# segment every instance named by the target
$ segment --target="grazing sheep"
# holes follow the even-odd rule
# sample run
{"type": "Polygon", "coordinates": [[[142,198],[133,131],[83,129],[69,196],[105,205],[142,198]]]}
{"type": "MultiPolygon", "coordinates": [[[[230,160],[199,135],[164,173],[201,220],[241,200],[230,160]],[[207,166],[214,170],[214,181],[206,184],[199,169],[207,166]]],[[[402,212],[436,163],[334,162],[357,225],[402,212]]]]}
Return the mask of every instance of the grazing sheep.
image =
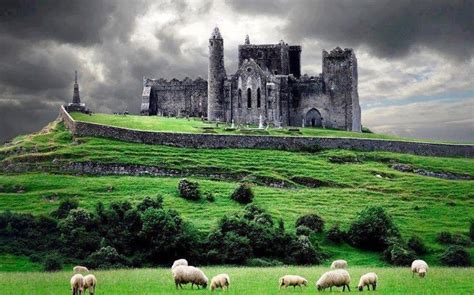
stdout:
{"type": "Polygon", "coordinates": [[[224,290],[228,290],[229,289],[230,279],[228,275],[226,274],[221,274],[214,276],[211,280],[210,286],[210,290],[213,291],[217,288],[220,288],[224,290]]]}
{"type": "Polygon", "coordinates": [[[194,285],[201,286],[205,289],[207,287],[208,279],[203,272],[199,269],[195,267],[191,266],[186,266],[182,265],[175,267],[172,271],[173,277],[175,282],[176,288],[181,287],[182,289],[182,284],[192,283],[192,289],[194,285]]]}
{"type": "Polygon", "coordinates": [[[372,285],[373,290],[375,292],[378,279],[377,275],[375,273],[371,272],[372,273],[369,273],[362,275],[359,281],[358,287],[359,291],[363,291],[363,289],[366,285],[367,287],[367,289],[370,290],[370,285],[372,285]]]}
{"type": "Polygon", "coordinates": [[[411,269],[412,273],[412,277],[414,277],[415,273],[418,273],[421,278],[424,278],[426,274],[428,269],[428,265],[425,261],[421,260],[416,260],[412,262],[411,269]]]}
{"type": "Polygon", "coordinates": [[[88,268],[84,266],[75,266],[73,269],[74,273],[87,272],[89,272],[88,268]]]}
{"type": "Polygon", "coordinates": [[[174,261],[174,262],[171,268],[171,269],[175,269],[174,268],[181,265],[188,266],[188,263],[186,259],[181,259],[174,261]]]}
{"type": "Polygon", "coordinates": [[[323,291],[327,288],[329,287],[332,292],[332,286],[339,287],[343,286],[343,291],[345,291],[346,286],[349,292],[350,290],[349,284],[350,282],[350,276],[348,272],[346,270],[342,269],[339,269],[335,270],[329,271],[323,274],[316,283],[316,288],[317,286],[318,291],[323,291]]]}
{"type": "Polygon", "coordinates": [[[83,294],[84,290],[84,277],[80,274],[76,274],[71,278],[70,282],[72,291],[72,295],[79,295],[83,294]]]}
{"type": "Polygon", "coordinates": [[[289,286],[293,286],[294,288],[298,285],[301,289],[302,287],[302,285],[307,286],[308,281],[304,278],[300,276],[296,275],[285,275],[279,279],[279,288],[281,289],[282,286],[285,286],[286,289],[289,286]]]}
{"type": "Polygon", "coordinates": [[[92,295],[95,293],[95,289],[97,282],[96,278],[93,274],[89,274],[84,277],[84,294],[86,290],[89,289],[89,294],[92,295]]]}
{"type": "Polygon", "coordinates": [[[330,268],[333,269],[345,269],[349,266],[348,265],[347,261],[343,260],[336,260],[334,261],[333,261],[330,268]]]}

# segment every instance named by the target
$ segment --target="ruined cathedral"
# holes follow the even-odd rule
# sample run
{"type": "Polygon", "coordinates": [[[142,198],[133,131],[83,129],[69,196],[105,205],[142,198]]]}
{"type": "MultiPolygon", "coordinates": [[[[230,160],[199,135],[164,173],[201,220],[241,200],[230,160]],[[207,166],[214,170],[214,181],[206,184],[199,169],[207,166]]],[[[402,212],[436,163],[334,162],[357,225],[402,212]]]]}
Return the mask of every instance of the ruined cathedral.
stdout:
{"type": "Polygon", "coordinates": [[[237,71],[231,75],[227,75],[224,63],[224,41],[218,28],[215,28],[209,40],[209,57],[208,80],[200,78],[193,80],[189,78],[182,80],[149,79],[144,77],[141,110],[142,115],[181,116],[207,117],[209,121],[233,122],[237,125],[246,124],[258,124],[262,121],[269,126],[298,126],[331,128],[361,132],[361,114],[358,96],[357,60],[353,50],[336,48],[330,52],[322,51],[322,73],[315,77],[301,76],[301,46],[289,45],[281,40],[279,44],[251,44],[248,35],[244,44],[238,47],[239,62],[237,71]]]}

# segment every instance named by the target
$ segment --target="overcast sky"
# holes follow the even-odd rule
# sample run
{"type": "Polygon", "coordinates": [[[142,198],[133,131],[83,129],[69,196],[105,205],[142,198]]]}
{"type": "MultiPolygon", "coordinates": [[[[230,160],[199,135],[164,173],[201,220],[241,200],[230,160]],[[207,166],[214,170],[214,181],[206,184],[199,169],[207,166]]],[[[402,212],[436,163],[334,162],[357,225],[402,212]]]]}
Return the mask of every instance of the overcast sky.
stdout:
{"type": "Polygon", "coordinates": [[[247,0],[227,1],[210,0],[192,1],[179,0],[159,1],[102,1],[56,0],[52,1],[2,0],[0,4],[0,143],[17,135],[38,130],[57,116],[58,106],[72,100],[74,70],[78,69],[81,98],[94,112],[110,112],[128,110],[132,113],[139,113],[143,76],[168,79],[200,76],[207,79],[207,43],[213,28],[218,25],[224,39],[227,74],[236,71],[237,47],[249,33],[251,43],[276,43],[282,39],[289,43],[302,45],[302,71],[314,76],[321,72],[321,51],[339,46],[354,48],[358,59],[359,71],[359,94],[362,110],[362,123],[374,131],[412,137],[470,141],[474,140],[474,1],[427,1],[381,0],[342,1],[284,0],[264,1],[247,0]]]}

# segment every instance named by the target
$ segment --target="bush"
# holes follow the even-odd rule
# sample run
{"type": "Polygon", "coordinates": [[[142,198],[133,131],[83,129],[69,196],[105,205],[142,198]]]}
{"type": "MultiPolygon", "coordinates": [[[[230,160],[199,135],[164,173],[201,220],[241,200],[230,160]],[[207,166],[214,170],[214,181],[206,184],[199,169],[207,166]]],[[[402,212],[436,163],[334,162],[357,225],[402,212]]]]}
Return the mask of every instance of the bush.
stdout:
{"type": "Polygon", "coordinates": [[[254,197],[254,195],[252,190],[249,184],[245,183],[243,183],[238,186],[234,191],[231,196],[231,200],[232,199],[242,204],[248,204],[252,202],[254,197]]]}
{"type": "Polygon", "coordinates": [[[328,230],[327,235],[328,240],[332,241],[333,243],[340,244],[344,241],[345,237],[346,234],[340,229],[339,224],[335,224],[328,230]]]}
{"type": "Polygon", "coordinates": [[[200,197],[199,184],[196,182],[190,181],[186,179],[181,179],[179,182],[178,188],[180,197],[190,200],[199,200],[201,196],[200,197]]]}
{"type": "Polygon", "coordinates": [[[441,254],[440,260],[443,265],[452,266],[471,266],[471,261],[469,253],[464,248],[460,246],[455,245],[453,246],[449,246],[442,255],[441,254]]]}
{"type": "Polygon", "coordinates": [[[296,235],[299,236],[301,235],[308,236],[313,232],[311,229],[304,225],[301,225],[296,228],[296,235]]]}
{"type": "Polygon", "coordinates": [[[296,227],[303,225],[315,232],[322,232],[324,229],[324,221],[321,217],[316,214],[308,214],[299,217],[296,222],[296,227]]]}
{"type": "Polygon", "coordinates": [[[440,232],[437,237],[436,239],[439,243],[444,244],[448,244],[464,246],[468,246],[472,243],[471,242],[468,237],[465,236],[461,234],[452,234],[449,232],[440,232]]]}
{"type": "Polygon", "coordinates": [[[214,202],[215,200],[215,198],[213,194],[209,192],[207,193],[206,193],[205,197],[208,202],[214,202]]]}
{"type": "Polygon", "coordinates": [[[50,254],[46,256],[45,257],[43,261],[43,271],[49,271],[47,272],[53,271],[57,271],[62,270],[63,266],[63,262],[61,256],[60,256],[57,254],[50,254]]]}
{"type": "Polygon", "coordinates": [[[470,220],[470,224],[469,235],[471,240],[474,241],[474,219],[472,219],[470,220]]]}
{"type": "Polygon", "coordinates": [[[413,250],[416,254],[421,255],[425,254],[428,252],[426,247],[422,239],[419,237],[415,235],[414,235],[408,240],[408,244],[407,245],[409,249],[413,250]]]}
{"type": "Polygon", "coordinates": [[[384,251],[384,257],[386,261],[394,265],[399,266],[409,266],[416,258],[415,253],[409,249],[408,249],[398,242],[396,242],[392,244],[384,251]]]}
{"type": "Polygon", "coordinates": [[[76,209],[79,207],[79,202],[75,199],[69,199],[69,198],[60,202],[58,209],[52,212],[51,215],[56,218],[61,219],[66,218],[71,210],[76,209]]]}
{"type": "Polygon", "coordinates": [[[143,212],[147,210],[145,209],[152,208],[157,209],[161,209],[163,206],[163,197],[159,195],[154,198],[153,200],[151,197],[145,197],[137,206],[137,210],[141,212],[143,212]]]}
{"type": "Polygon", "coordinates": [[[116,249],[110,246],[106,246],[101,248],[97,251],[91,254],[87,259],[87,265],[95,269],[100,269],[117,268],[127,266],[127,262],[126,258],[118,253],[116,249]]]}
{"type": "Polygon", "coordinates": [[[390,237],[399,237],[399,232],[397,228],[390,217],[382,207],[369,207],[359,212],[355,221],[353,221],[348,232],[348,241],[354,246],[361,249],[376,251],[382,251],[388,247],[390,237]]]}
{"type": "Polygon", "coordinates": [[[317,251],[307,236],[300,236],[292,242],[291,248],[292,262],[300,265],[321,264],[325,257],[320,251],[317,251]]]}

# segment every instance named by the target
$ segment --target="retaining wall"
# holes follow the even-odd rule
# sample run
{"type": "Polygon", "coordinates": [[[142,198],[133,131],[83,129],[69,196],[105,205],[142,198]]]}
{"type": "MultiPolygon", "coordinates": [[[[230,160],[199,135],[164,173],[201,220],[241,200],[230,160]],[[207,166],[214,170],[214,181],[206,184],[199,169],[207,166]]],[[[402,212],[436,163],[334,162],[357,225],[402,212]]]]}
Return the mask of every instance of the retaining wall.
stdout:
{"type": "Polygon", "coordinates": [[[323,137],[270,136],[242,135],[200,134],[144,131],[77,121],[70,116],[62,105],[59,114],[74,136],[90,136],[101,137],[131,142],[193,148],[229,148],[272,149],[298,151],[318,148],[331,149],[347,149],[365,151],[384,151],[428,156],[467,157],[474,157],[474,145],[462,144],[449,144],[433,143],[411,142],[391,140],[374,139],[323,137]]]}

